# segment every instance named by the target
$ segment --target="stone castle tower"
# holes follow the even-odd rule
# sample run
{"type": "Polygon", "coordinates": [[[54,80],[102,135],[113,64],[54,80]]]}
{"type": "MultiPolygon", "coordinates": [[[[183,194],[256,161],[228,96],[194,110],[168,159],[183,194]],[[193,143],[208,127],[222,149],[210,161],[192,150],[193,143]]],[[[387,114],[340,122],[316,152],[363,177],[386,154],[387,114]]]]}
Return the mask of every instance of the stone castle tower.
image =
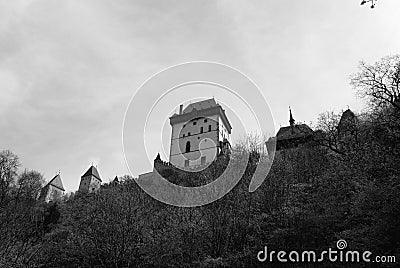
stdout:
{"type": "Polygon", "coordinates": [[[223,108],[213,98],[189,104],[184,110],[181,104],[179,114],[175,114],[170,117],[170,124],[172,128],[169,161],[172,165],[182,168],[190,168],[204,165],[211,162],[216,158],[218,154],[230,147],[231,126],[223,108]]]}
{"type": "Polygon", "coordinates": [[[58,174],[46,184],[42,189],[40,193],[39,200],[42,201],[46,202],[55,201],[60,198],[61,198],[65,190],[63,186],[63,185],[60,174],[58,174]]]}
{"type": "Polygon", "coordinates": [[[81,177],[81,179],[78,192],[89,193],[95,192],[100,188],[102,180],[101,179],[98,171],[97,168],[92,165],[81,177]]]}

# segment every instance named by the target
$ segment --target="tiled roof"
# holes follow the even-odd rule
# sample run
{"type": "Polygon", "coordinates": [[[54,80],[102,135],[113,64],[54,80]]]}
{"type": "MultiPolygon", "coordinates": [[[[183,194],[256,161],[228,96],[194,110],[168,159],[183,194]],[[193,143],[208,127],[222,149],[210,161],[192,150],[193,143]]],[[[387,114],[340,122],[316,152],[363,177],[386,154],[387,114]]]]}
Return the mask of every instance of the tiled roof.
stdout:
{"type": "Polygon", "coordinates": [[[283,140],[287,139],[298,138],[310,135],[314,132],[313,131],[308,125],[304,124],[298,124],[298,125],[282,127],[279,130],[276,136],[278,140],[283,140]]]}
{"type": "Polygon", "coordinates": [[[63,191],[65,191],[61,178],[59,174],[57,174],[53,179],[49,181],[49,183],[45,186],[50,185],[54,186],[56,187],[63,191]]]}
{"type": "Polygon", "coordinates": [[[190,113],[194,108],[197,110],[201,110],[213,107],[216,107],[220,105],[218,104],[217,104],[214,98],[212,98],[210,99],[193,103],[190,104],[183,110],[183,114],[188,113],[190,113]]]}
{"type": "Polygon", "coordinates": [[[80,177],[82,178],[87,176],[91,176],[91,175],[95,177],[101,181],[100,175],[99,174],[96,168],[97,167],[92,166],[86,171],[87,172],[80,177]]]}

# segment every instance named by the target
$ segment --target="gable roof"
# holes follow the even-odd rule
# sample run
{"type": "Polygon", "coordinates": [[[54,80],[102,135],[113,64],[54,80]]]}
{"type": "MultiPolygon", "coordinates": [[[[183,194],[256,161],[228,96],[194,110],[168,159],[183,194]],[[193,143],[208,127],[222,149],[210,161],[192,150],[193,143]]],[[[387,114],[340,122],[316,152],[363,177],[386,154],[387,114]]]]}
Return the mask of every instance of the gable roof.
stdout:
{"type": "Polygon", "coordinates": [[[282,127],[279,130],[276,136],[278,140],[283,140],[287,139],[300,138],[306,136],[312,135],[313,131],[308,125],[304,124],[297,124],[297,125],[282,127]]]}
{"type": "Polygon", "coordinates": [[[212,99],[209,99],[193,103],[189,104],[183,111],[182,114],[189,113],[194,109],[199,110],[207,109],[208,108],[217,107],[221,105],[217,104],[214,98],[210,98],[212,99]]]}
{"type": "Polygon", "coordinates": [[[100,180],[101,182],[101,179],[97,169],[92,165],[81,177],[81,178],[89,176],[93,176],[100,180]]]}
{"type": "Polygon", "coordinates": [[[47,183],[45,187],[47,187],[49,185],[56,187],[63,191],[65,191],[60,175],[61,174],[57,174],[56,176],[47,183]]]}

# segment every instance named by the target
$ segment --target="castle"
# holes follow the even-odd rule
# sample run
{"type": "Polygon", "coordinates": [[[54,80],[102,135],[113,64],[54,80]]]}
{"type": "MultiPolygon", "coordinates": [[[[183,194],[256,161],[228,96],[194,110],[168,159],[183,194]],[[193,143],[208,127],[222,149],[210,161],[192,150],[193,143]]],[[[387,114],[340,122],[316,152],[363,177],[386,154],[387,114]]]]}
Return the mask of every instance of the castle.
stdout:
{"type": "MultiPolygon", "coordinates": [[[[216,102],[214,98],[209,99],[189,104],[185,109],[180,105],[179,113],[173,114],[170,118],[171,132],[170,153],[168,162],[162,161],[159,154],[155,160],[153,169],[165,169],[176,168],[186,170],[195,170],[196,168],[203,167],[213,162],[218,155],[230,153],[230,139],[232,127],[221,105],[216,102]]],[[[100,175],[96,167],[92,165],[81,177],[78,193],[92,193],[99,190],[102,182],[100,175]]],[[[40,200],[47,202],[56,200],[64,191],[60,174],[57,174],[42,190],[40,200]]],[[[152,172],[139,175],[139,179],[152,175],[152,172]]],[[[118,181],[117,177],[114,181],[118,181]]]]}
{"type": "MultiPolygon", "coordinates": [[[[221,105],[216,102],[214,98],[209,99],[189,104],[185,108],[181,104],[179,108],[179,113],[175,113],[170,117],[171,135],[169,161],[162,161],[159,153],[155,159],[152,172],[140,174],[138,180],[143,180],[152,178],[155,171],[178,170],[195,171],[208,165],[214,161],[219,155],[229,155],[231,148],[231,136],[232,127],[221,105]]],[[[289,126],[281,127],[277,133],[275,138],[277,151],[294,148],[314,141],[318,131],[313,131],[307,124],[295,124],[291,109],[289,107],[289,126]]],[[[91,165],[87,171],[82,175],[78,192],[81,193],[94,193],[100,189],[102,181],[96,167],[91,165]]],[[[353,112],[348,108],[342,115],[337,128],[341,144],[344,144],[355,130],[355,124],[356,118],[353,112]]],[[[60,174],[57,174],[54,178],[47,183],[42,189],[39,199],[45,202],[55,200],[63,195],[64,190],[60,174]]],[[[266,143],[267,149],[273,144],[271,137],[266,143]]],[[[118,182],[117,176],[113,182],[118,182]]]]}
{"type": "MultiPolygon", "coordinates": [[[[48,182],[42,189],[39,196],[39,201],[48,202],[57,200],[61,198],[65,191],[62,181],[60,173],[58,173],[55,177],[48,182]]],[[[92,193],[98,191],[100,188],[102,180],[101,179],[98,171],[95,166],[91,165],[87,171],[82,175],[79,187],[78,192],[83,193],[92,193]]]]}
{"type": "Polygon", "coordinates": [[[276,135],[276,149],[277,151],[296,147],[300,145],[305,144],[313,140],[314,135],[314,131],[306,124],[295,124],[295,121],[293,117],[291,109],[289,107],[289,126],[281,127],[276,135]]]}
{"type": "Polygon", "coordinates": [[[47,202],[59,199],[63,194],[65,190],[63,186],[63,185],[60,174],[58,174],[52,178],[41,190],[39,198],[40,201],[47,202]]]}
{"type": "Polygon", "coordinates": [[[170,124],[172,129],[171,136],[169,162],[173,165],[184,169],[196,166],[201,166],[206,164],[212,162],[221,151],[226,149],[230,144],[230,136],[232,128],[223,108],[213,98],[189,104],[185,109],[180,104],[179,114],[173,114],[170,118],[170,124]]]}
{"type": "MultiPolygon", "coordinates": [[[[281,127],[277,133],[275,138],[276,144],[276,151],[280,151],[295,148],[304,145],[311,145],[322,144],[321,141],[325,139],[326,134],[321,130],[314,131],[306,124],[296,124],[289,106],[289,126],[281,127]]],[[[339,152],[354,144],[356,131],[357,117],[350,109],[343,112],[336,127],[337,135],[334,142],[337,148],[336,152],[339,152]]],[[[271,151],[273,144],[273,138],[270,138],[266,143],[267,149],[271,151]]]]}
{"type": "Polygon", "coordinates": [[[194,171],[199,170],[207,166],[215,160],[221,154],[229,154],[231,149],[231,136],[232,127],[222,106],[216,102],[214,98],[213,98],[189,104],[185,108],[181,104],[179,108],[179,113],[175,113],[170,117],[171,135],[169,161],[162,161],[159,153],[154,161],[153,171],[139,175],[139,180],[150,179],[155,171],[178,169],[189,171],[194,171]]]}

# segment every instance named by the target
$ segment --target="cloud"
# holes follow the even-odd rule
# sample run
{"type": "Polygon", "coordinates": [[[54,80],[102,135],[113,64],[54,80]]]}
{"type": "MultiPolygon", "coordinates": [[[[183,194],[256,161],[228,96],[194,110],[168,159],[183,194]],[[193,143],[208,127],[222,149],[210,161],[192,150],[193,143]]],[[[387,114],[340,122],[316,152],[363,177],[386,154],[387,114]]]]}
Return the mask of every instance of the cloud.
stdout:
{"type": "MultiPolygon", "coordinates": [[[[193,60],[211,60],[231,65],[243,71],[256,81],[270,102],[277,124],[287,124],[287,105],[292,105],[297,121],[316,119],[318,113],[330,108],[356,104],[356,100],[348,86],[347,76],[355,70],[357,62],[362,58],[373,61],[398,49],[400,40],[397,25],[398,0],[384,1],[373,11],[347,1],[287,1],[116,1],[94,0],[70,1],[26,1],[0,1],[0,139],[2,147],[13,150],[20,155],[24,166],[44,172],[50,178],[61,168],[65,187],[70,191],[78,188],[80,176],[90,164],[92,158],[101,160],[100,173],[105,177],[126,174],[127,170],[121,156],[121,129],[124,112],[131,96],[143,81],[155,73],[171,65],[193,60]]],[[[138,156],[138,165],[142,165],[142,156],[138,156]]]]}
{"type": "Polygon", "coordinates": [[[127,172],[122,157],[115,157],[116,152],[121,152],[121,130],[123,114],[131,96],[139,85],[152,74],[167,66],[192,59],[221,58],[232,55],[235,50],[229,30],[229,23],[222,18],[211,3],[206,4],[193,1],[181,5],[148,1],[112,1],[13,1],[2,3],[2,11],[0,33],[0,48],[1,118],[0,122],[2,131],[0,137],[7,147],[21,155],[24,166],[41,170],[51,177],[55,170],[61,169],[67,189],[72,190],[78,186],[80,174],[92,159],[101,159],[101,169],[104,176],[127,172]]]}

